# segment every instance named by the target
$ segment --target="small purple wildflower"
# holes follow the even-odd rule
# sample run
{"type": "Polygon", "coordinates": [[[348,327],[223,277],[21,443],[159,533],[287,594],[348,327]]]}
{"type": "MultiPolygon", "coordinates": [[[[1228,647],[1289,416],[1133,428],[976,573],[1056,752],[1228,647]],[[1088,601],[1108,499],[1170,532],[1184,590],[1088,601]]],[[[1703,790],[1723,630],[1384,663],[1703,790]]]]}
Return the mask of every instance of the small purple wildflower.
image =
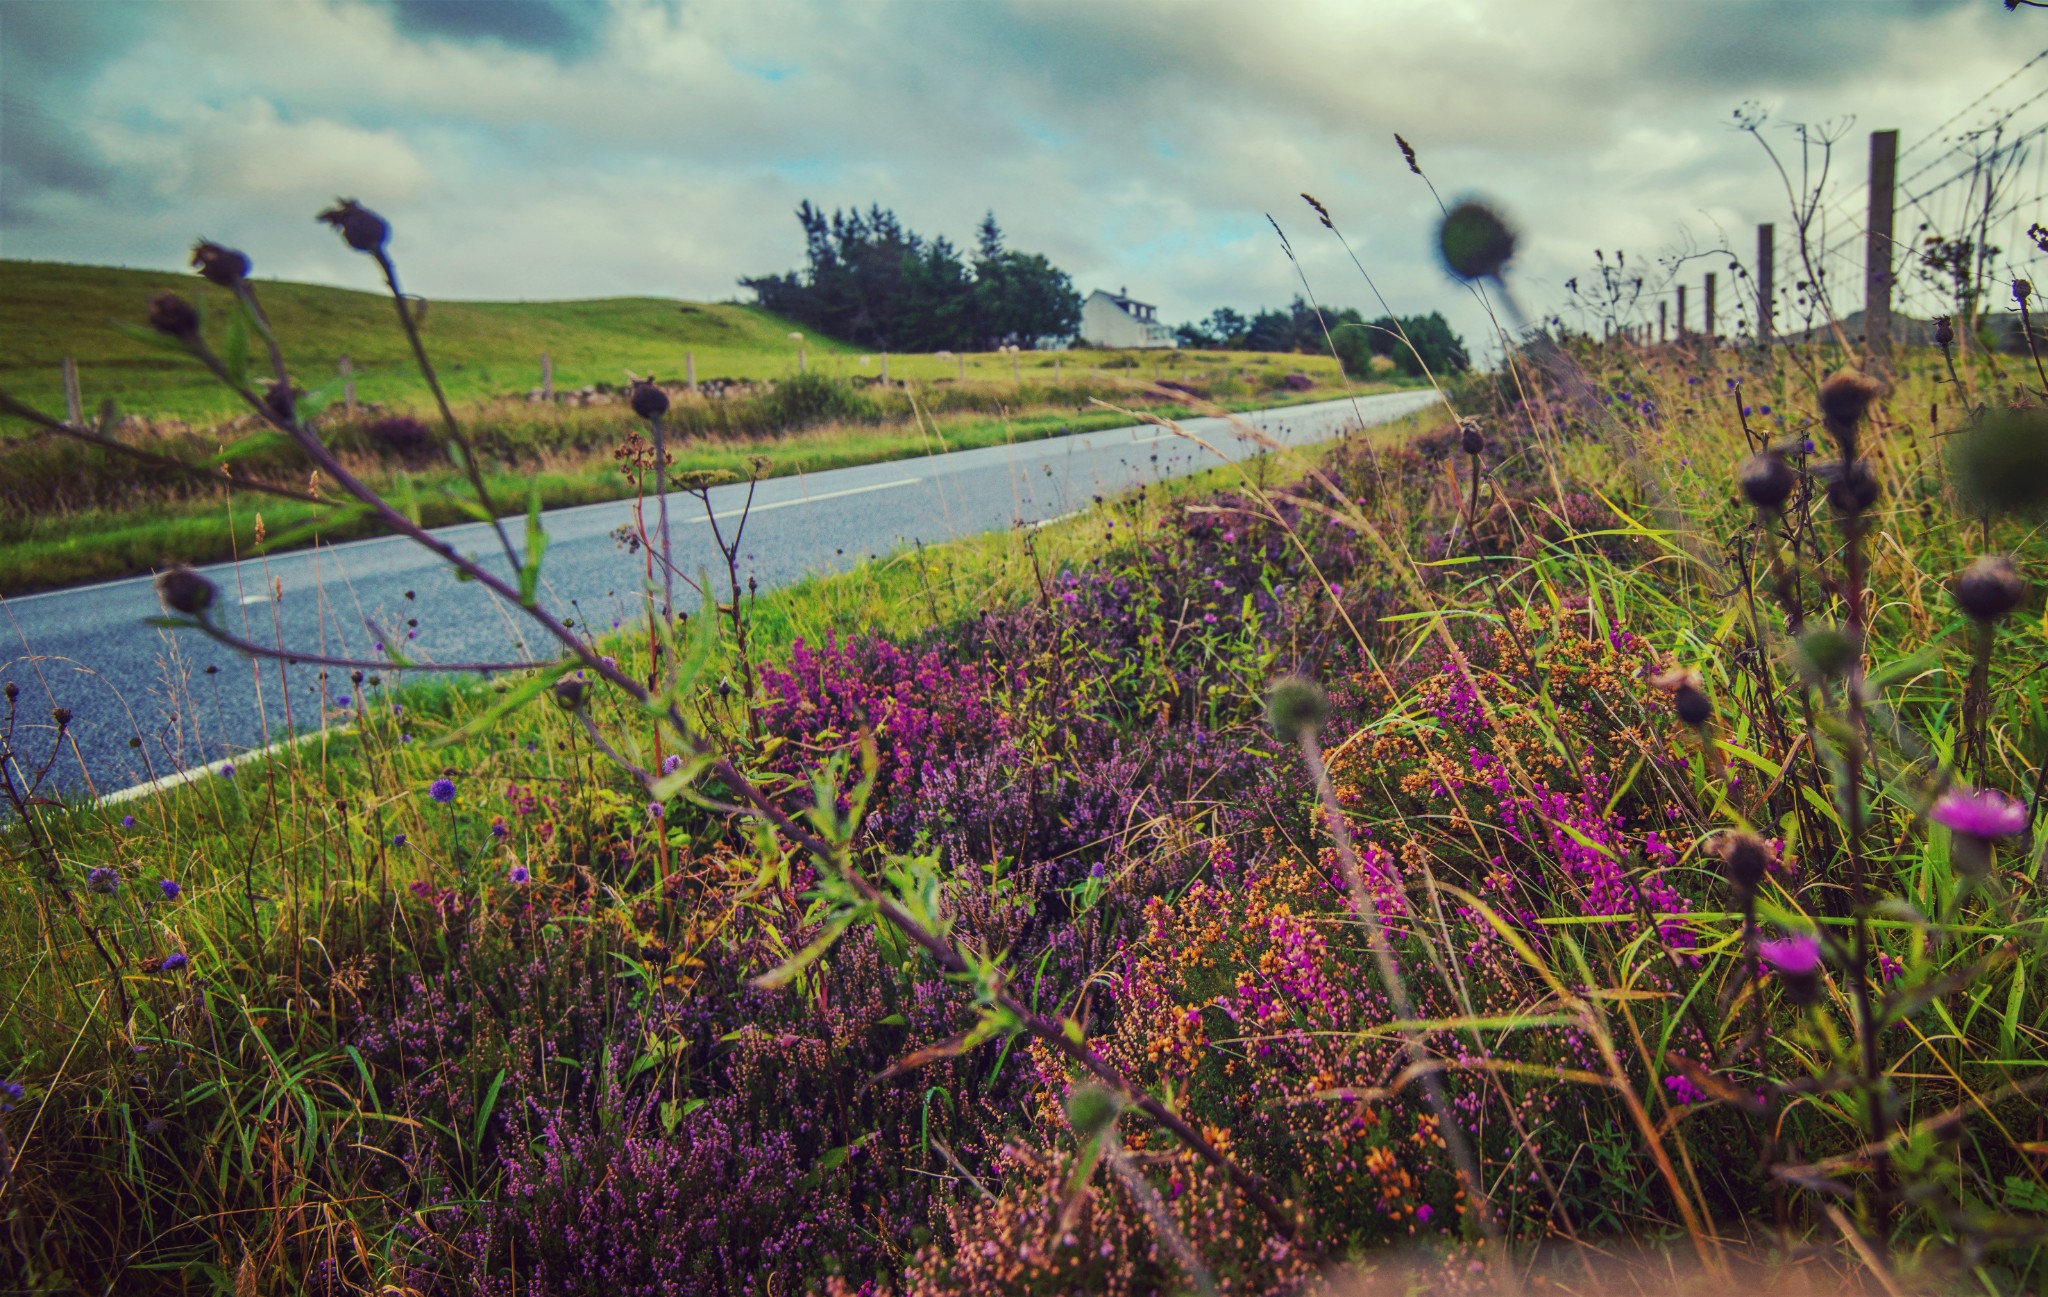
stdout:
{"type": "Polygon", "coordinates": [[[494,840],[503,841],[509,836],[509,830],[502,816],[494,818],[489,831],[494,840]]]}
{"type": "Polygon", "coordinates": [[[336,696],[335,703],[337,707],[344,709],[351,707],[352,703],[352,696],[348,694],[341,694],[336,696]]]}
{"type": "Polygon", "coordinates": [[[116,871],[108,867],[95,867],[87,874],[87,886],[90,891],[102,894],[111,894],[118,889],[120,880],[116,871]]]}
{"type": "Polygon", "coordinates": [[[671,754],[663,758],[660,769],[663,775],[671,775],[677,772],[682,767],[682,757],[678,754],[671,754]]]}
{"type": "Polygon", "coordinates": [[[120,826],[125,829],[131,829],[135,827],[136,821],[134,815],[124,815],[120,822],[120,826]]]}
{"type": "Polygon", "coordinates": [[[1684,1075],[1675,1074],[1664,1078],[1663,1084],[1670,1093],[1674,1102],[1683,1105],[1689,1105],[1702,1102],[1711,1096],[1696,1084],[1684,1075]]]}
{"type": "Polygon", "coordinates": [[[1433,1208],[1426,1203],[1416,1208],[1415,1217],[1418,1224],[1427,1225],[1434,1216],[1433,1208]]]}
{"type": "Polygon", "coordinates": [[[177,900],[182,891],[182,887],[177,881],[170,879],[160,879],[158,886],[163,898],[166,902],[177,900]]]}
{"type": "Polygon", "coordinates": [[[658,821],[662,819],[665,813],[663,803],[659,801],[650,801],[647,805],[647,814],[649,819],[658,821]]]}
{"type": "Polygon", "coordinates": [[[225,763],[217,769],[218,776],[222,778],[232,778],[235,771],[235,767],[233,763],[225,763]]]}
{"type": "Polygon", "coordinates": [[[402,847],[406,845],[407,841],[407,836],[403,831],[393,834],[392,845],[396,847],[402,847]]]}
{"type": "Polygon", "coordinates": [[[188,957],[182,952],[174,952],[164,957],[160,966],[163,971],[172,972],[182,969],[189,963],[188,957]]]}
{"type": "Polygon", "coordinates": [[[12,1111],[14,1103],[24,1097],[24,1087],[19,1083],[12,1080],[0,1081],[0,1113],[12,1111]]]}
{"type": "Polygon", "coordinates": [[[528,867],[522,864],[516,864],[509,869],[508,878],[512,884],[522,886],[529,884],[531,880],[531,875],[528,867]]]}
{"type": "Polygon", "coordinates": [[[429,795],[435,802],[443,804],[451,803],[456,795],[456,787],[451,779],[443,777],[433,781],[429,788],[429,795]]]}

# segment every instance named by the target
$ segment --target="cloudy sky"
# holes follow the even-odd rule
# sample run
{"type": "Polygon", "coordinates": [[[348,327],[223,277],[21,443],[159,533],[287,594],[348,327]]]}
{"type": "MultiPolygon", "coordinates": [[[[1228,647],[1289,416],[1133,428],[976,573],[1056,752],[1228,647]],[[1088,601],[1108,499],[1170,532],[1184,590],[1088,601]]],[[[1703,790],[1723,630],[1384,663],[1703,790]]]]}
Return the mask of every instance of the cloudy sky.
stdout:
{"type": "MultiPolygon", "coordinates": [[[[1731,128],[1732,111],[1753,100],[1774,114],[1766,135],[1796,164],[1799,142],[1776,123],[1835,121],[1843,134],[1827,241],[1851,236],[1869,129],[1899,127],[1913,193],[1956,173],[1955,136],[2017,107],[2012,131],[2048,122],[2048,48],[2048,10],[2008,11],[1996,0],[1295,0],[271,0],[0,0],[0,255],[173,268],[200,233],[245,248],[265,275],[368,287],[367,267],[311,218],[335,194],[354,195],[391,218],[408,286],[430,297],[539,298],[641,293],[715,299],[743,296],[736,277],[798,264],[797,201],[891,206],[915,229],[967,242],[982,211],[993,208],[1016,247],[1046,252],[1086,289],[1127,286],[1175,321],[1219,306],[1284,305],[1298,287],[1265,214],[1286,228],[1320,299],[1372,307],[1365,284],[1296,195],[1306,189],[1327,203],[1396,312],[1443,308],[1470,333],[1480,321],[1428,256],[1436,201],[1394,150],[1402,132],[1445,197],[1486,193],[1510,210],[1525,234],[1516,283],[1535,308],[1553,310],[1598,249],[1626,249],[1634,266],[1727,241],[1748,249],[1761,219],[1789,228],[1784,192],[1756,140],[1731,128]]],[[[2010,187],[2024,229],[2043,184],[2037,156],[2010,187]]],[[[1922,203],[1946,221],[1964,191],[1955,183],[1922,203]]]]}

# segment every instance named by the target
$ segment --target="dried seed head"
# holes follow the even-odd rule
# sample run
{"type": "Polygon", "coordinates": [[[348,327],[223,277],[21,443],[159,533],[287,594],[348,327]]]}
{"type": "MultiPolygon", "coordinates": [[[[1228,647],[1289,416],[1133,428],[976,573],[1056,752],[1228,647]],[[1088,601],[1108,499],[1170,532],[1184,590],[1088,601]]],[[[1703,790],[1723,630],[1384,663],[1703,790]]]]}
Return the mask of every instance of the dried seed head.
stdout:
{"type": "Polygon", "coordinates": [[[181,565],[172,567],[160,575],[156,583],[160,598],[165,607],[175,612],[190,616],[202,616],[214,603],[217,591],[213,583],[190,568],[181,565]]]}
{"type": "Polygon", "coordinates": [[[1935,324],[1934,340],[1939,347],[1947,348],[1953,344],[1955,335],[1951,317],[1944,315],[1937,317],[1935,324]]]}
{"type": "Polygon", "coordinates": [[[1409,169],[1418,176],[1422,175],[1414,148],[1404,137],[1397,132],[1394,137],[1398,147],[1409,169]]]}
{"type": "Polygon", "coordinates": [[[644,419],[652,420],[666,413],[670,406],[669,397],[660,387],[650,381],[635,381],[631,387],[630,404],[635,414],[644,419]]]}
{"type": "Polygon", "coordinates": [[[239,286],[246,278],[250,269],[250,261],[244,253],[203,239],[194,245],[191,264],[201,276],[211,282],[231,290],[239,286]]]}
{"type": "Polygon", "coordinates": [[[351,248],[363,253],[376,254],[381,252],[389,236],[389,224],[374,212],[364,208],[355,199],[337,199],[335,206],[319,214],[317,219],[336,228],[351,248]]]}
{"type": "Polygon", "coordinates": [[[1880,384],[1860,372],[1845,370],[1828,379],[1819,389],[1818,402],[1825,426],[1840,446],[1843,460],[1853,460],[1856,455],[1858,431],[1871,403],[1881,392],[1880,384]]]}
{"type": "Polygon", "coordinates": [[[1715,848],[1723,863],[1724,872],[1739,896],[1746,898],[1753,895],[1766,877],[1773,862],[1769,847],[1753,833],[1740,831],[1721,834],[1715,848]]]}
{"type": "Polygon", "coordinates": [[[1831,504],[1846,517],[1858,516],[1873,506],[1881,495],[1881,487],[1865,461],[1853,459],[1834,475],[1828,486],[1827,495],[1831,504]]]}
{"type": "Polygon", "coordinates": [[[1485,439],[1476,420],[1467,419],[1461,421],[1461,450],[1469,456],[1479,456],[1485,448],[1485,439]]]}
{"type": "Polygon", "coordinates": [[[1684,724],[1696,728],[1705,725],[1713,714],[1712,703],[1704,692],[1689,684],[1680,686],[1673,694],[1674,712],[1684,724]]]}
{"type": "Polygon", "coordinates": [[[1467,201],[1456,206],[1444,217],[1439,234],[1440,253],[1447,270],[1462,280],[1498,277],[1515,252],[1516,236],[1503,218],[1487,205],[1474,201],[1467,201]]]}
{"type": "Polygon", "coordinates": [[[149,306],[148,319],[149,326],[158,332],[188,343],[197,341],[199,336],[199,319],[196,309],[187,301],[173,293],[162,293],[151,299],[149,306]]]}
{"type": "Polygon", "coordinates": [[[293,419],[298,392],[288,383],[273,382],[267,386],[264,398],[265,407],[279,419],[288,423],[293,419]]]}
{"type": "Polygon", "coordinates": [[[567,711],[575,711],[583,706],[588,688],[582,681],[571,679],[562,679],[553,686],[553,696],[558,706],[567,711]]]}
{"type": "Polygon", "coordinates": [[[1781,454],[1766,452],[1752,456],[1742,464],[1738,474],[1741,490],[1756,508],[1769,512],[1779,511],[1796,486],[1797,475],[1781,454]]]}
{"type": "Polygon", "coordinates": [[[1327,719],[1330,708],[1327,696],[1321,687],[1313,681],[1298,675],[1288,675],[1274,682],[1267,694],[1267,718],[1276,735],[1284,741],[1294,742],[1307,732],[1318,730],[1327,719]]]}
{"type": "Polygon", "coordinates": [[[2029,300],[2032,294],[2031,282],[2023,278],[2016,278],[2012,284],[2012,294],[2016,302],[2023,304],[2029,300]]]}
{"type": "Polygon", "coordinates": [[[1959,574],[1953,586],[1953,595],[1958,606],[1973,619],[1988,624],[2005,616],[2018,605],[2025,593],[2024,582],[2011,558],[2002,555],[1979,557],[1959,574]]]}
{"type": "Polygon", "coordinates": [[[66,729],[73,718],[73,712],[68,708],[61,706],[52,708],[52,718],[59,730],[66,729]]]}

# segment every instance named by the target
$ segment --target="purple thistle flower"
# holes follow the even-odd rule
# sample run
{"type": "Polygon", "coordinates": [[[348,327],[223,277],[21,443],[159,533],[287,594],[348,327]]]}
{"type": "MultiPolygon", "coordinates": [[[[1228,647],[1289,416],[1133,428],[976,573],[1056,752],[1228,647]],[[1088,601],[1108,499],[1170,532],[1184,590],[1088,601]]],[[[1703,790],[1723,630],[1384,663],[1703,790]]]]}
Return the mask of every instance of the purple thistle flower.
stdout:
{"type": "Polygon", "coordinates": [[[529,884],[531,880],[530,870],[524,864],[516,864],[509,869],[508,878],[512,884],[522,886],[529,884]]]}
{"type": "Polygon", "coordinates": [[[446,804],[450,803],[454,800],[456,793],[456,787],[451,779],[444,777],[434,780],[428,790],[431,798],[437,803],[446,804]]]}
{"type": "Polygon", "coordinates": [[[87,885],[89,890],[101,894],[111,894],[118,889],[120,880],[116,871],[108,867],[95,867],[87,874],[87,885]]]}
{"type": "Polygon", "coordinates": [[[181,952],[175,952],[165,956],[160,966],[163,971],[172,972],[186,967],[189,961],[187,956],[181,952]]]}
{"type": "Polygon", "coordinates": [[[125,829],[132,829],[135,825],[136,821],[134,815],[124,815],[120,822],[120,826],[125,829]]]}
{"type": "Polygon", "coordinates": [[[2012,836],[2025,831],[2029,815],[2024,804],[1998,790],[1986,789],[1972,792],[1956,789],[1946,793],[1935,802],[1929,813],[1930,818],[1957,833],[1984,840],[2012,836]]]}
{"type": "Polygon", "coordinates": [[[161,879],[158,885],[164,901],[175,901],[183,891],[181,885],[173,879],[161,879]]]}
{"type": "Polygon", "coordinates": [[[1818,939],[1809,935],[1797,935],[1759,943],[1758,952],[1763,961],[1782,977],[1811,976],[1818,973],[1821,966],[1820,949],[1818,939]]]}

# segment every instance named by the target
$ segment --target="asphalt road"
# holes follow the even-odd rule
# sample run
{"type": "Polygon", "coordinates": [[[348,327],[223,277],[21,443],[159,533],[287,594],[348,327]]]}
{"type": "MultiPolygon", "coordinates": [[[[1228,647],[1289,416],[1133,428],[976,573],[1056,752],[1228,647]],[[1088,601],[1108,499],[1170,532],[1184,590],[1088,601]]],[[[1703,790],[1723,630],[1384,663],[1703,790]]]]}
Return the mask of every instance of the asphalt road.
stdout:
{"type": "MultiPolygon", "coordinates": [[[[322,724],[322,680],[313,666],[258,665],[199,635],[149,627],[144,619],[162,613],[150,578],[141,577],[0,600],[0,680],[20,687],[15,748],[37,763],[55,747],[45,795],[104,795],[205,765],[322,724]],[[52,707],[70,708],[72,719],[60,743],[50,715],[52,707]]],[[[759,485],[745,531],[743,573],[769,589],[919,541],[930,543],[1063,516],[1105,496],[1216,463],[1208,452],[1155,426],[1136,426],[770,480],[759,485]]],[[[204,568],[223,593],[216,617],[252,641],[339,656],[376,657],[379,634],[413,637],[403,648],[413,661],[503,661],[550,655],[550,644],[521,645],[525,627],[477,584],[455,581],[450,569],[407,539],[391,536],[204,568]]],[[[613,534],[631,521],[632,502],[611,502],[549,512],[542,599],[581,625],[603,630],[632,613],[640,594],[644,560],[626,554],[613,534]]],[[[1431,392],[1399,392],[1278,409],[1243,417],[1276,440],[1297,446],[1323,441],[1352,426],[1385,422],[1430,405],[1431,392]]],[[[680,569],[693,573],[718,561],[701,504],[680,494],[670,499],[672,542],[680,569]]],[[[1201,418],[1183,424],[1232,460],[1257,454],[1259,446],[1224,420],[1201,418]]],[[[504,565],[486,525],[466,524],[440,530],[460,550],[504,565]]],[[[746,488],[729,486],[711,493],[723,527],[731,527],[746,488]]],[[[338,670],[326,684],[328,702],[350,688],[338,670]]],[[[525,520],[507,524],[518,541],[525,520]]]]}

